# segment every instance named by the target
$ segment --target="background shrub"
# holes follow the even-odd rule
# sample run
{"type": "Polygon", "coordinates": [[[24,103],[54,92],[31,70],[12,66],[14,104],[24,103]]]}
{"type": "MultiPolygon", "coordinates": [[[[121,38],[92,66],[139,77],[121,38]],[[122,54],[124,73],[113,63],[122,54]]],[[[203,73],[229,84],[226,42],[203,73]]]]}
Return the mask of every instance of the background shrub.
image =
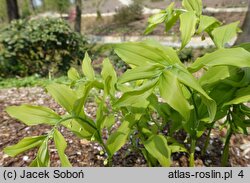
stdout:
{"type": "Polygon", "coordinates": [[[65,21],[61,19],[45,19],[33,20],[20,20],[14,21],[8,26],[0,31],[0,72],[2,77],[13,76],[28,76],[36,73],[42,76],[48,75],[49,73],[54,74],[64,73],[69,69],[70,65],[79,63],[83,57],[84,53],[89,47],[85,38],[79,34],[73,31],[65,21]]]}
{"type": "Polygon", "coordinates": [[[135,21],[142,19],[143,13],[143,7],[139,0],[135,1],[131,4],[132,5],[122,7],[118,9],[116,14],[114,16],[114,21],[118,24],[124,25],[129,23],[135,21]]]}

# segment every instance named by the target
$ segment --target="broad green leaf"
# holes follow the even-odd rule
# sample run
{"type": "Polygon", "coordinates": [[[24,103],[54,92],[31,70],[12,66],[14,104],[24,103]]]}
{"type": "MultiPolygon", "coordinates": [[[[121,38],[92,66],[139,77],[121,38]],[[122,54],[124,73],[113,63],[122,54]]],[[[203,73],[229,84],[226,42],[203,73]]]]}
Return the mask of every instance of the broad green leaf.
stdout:
{"type": "Polygon", "coordinates": [[[164,67],[158,64],[157,65],[147,64],[149,65],[138,67],[136,67],[132,69],[126,71],[119,79],[119,83],[125,83],[131,81],[139,80],[144,79],[151,79],[157,77],[159,77],[160,74],[164,68],[164,67]]]}
{"type": "Polygon", "coordinates": [[[218,48],[222,48],[226,46],[224,45],[233,39],[233,38],[237,36],[237,33],[239,29],[238,27],[239,25],[239,21],[226,25],[216,28],[212,31],[213,40],[215,44],[218,48]]]}
{"type": "Polygon", "coordinates": [[[80,79],[80,76],[78,72],[75,68],[70,68],[70,70],[68,72],[68,77],[69,79],[74,81],[80,79]]]}
{"type": "Polygon", "coordinates": [[[93,81],[88,81],[90,82],[86,82],[85,84],[81,95],[82,95],[82,97],[78,99],[74,102],[73,109],[72,113],[76,116],[79,116],[82,112],[83,114],[83,110],[85,102],[89,94],[89,93],[93,87],[93,81]]]}
{"type": "Polygon", "coordinates": [[[91,60],[87,52],[86,51],[85,56],[82,63],[82,69],[83,73],[89,80],[93,81],[95,78],[94,70],[93,69],[91,64],[91,60]]]}
{"type": "Polygon", "coordinates": [[[182,152],[188,153],[188,151],[185,147],[184,145],[177,143],[171,143],[173,144],[169,145],[168,146],[171,151],[171,153],[175,153],[182,152]]]}
{"type": "Polygon", "coordinates": [[[125,120],[125,122],[124,120],[119,128],[118,128],[116,132],[112,133],[108,139],[106,144],[110,154],[111,154],[111,156],[121,148],[126,142],[128,137],[131,130],[129,127],[129,121],[125,120]]]}
{"type": "Polygon", "coordinates": [[[165,32],[168,32],[174,25],[176,23],[180,16],[183,12],[184,11],[180,10],[177,9],[170,13],[167,19],[165,22],[165,32]]]}
{"type": "Polygon", "coordinates": [[[243,103],[248,102],[250,101],[250,86],[240,89],[237,91],[234,99],[224,104],[225,105],[230,105],[243,103]]]}
{"type": "Polygon", "coordinates": [[[60,157],[61,165],[64,167],[71,167],[71,165],[65,153],[65,150],[67,146],[67,142],[65,140],[63,136],[59,131],[55,129],[54,132],[54,139],[55,145],[57,149],[59,157],[60,157]]]}
{"type": "Polygon", "coordinates": [[[250,52],[250,42],[246,42],[248,43],[243,43],[239,45],[235,46],[237,47],[239,47],[243,48],[249,52],[250,52]]]}
{"type": "Polygon", "coordinates": [[[146,44],[151,47],[154,47],[162,51],[168,64],[170,64],[170,66],[176,64],[176,63],[182,65],[182,63],[179,58],[177,54],[177,51],[170,47],[168,47],[164,46],[157,41],[153,40],[147,40],[142,42],[145,44],[146,44]]]}
{"type": "Polygon", "coordinates": [[[206,29],[207,29],[212,25],[216,23],[219,24],[221,23],[215,18],[210,16],[202,15],[201,14],[200,19],[199,26],[196,32],[199,34],[203,32],[204,31],[206,31],[206,29]]]}
{"type": "Polygon", "coordinates": [[[219,107],[225,103],[230,101],[234,95],[236,90],[236,88],[232,88],[231,86],[221,83],[220,84],[213,88],[209,95],[216,101],[217,106],[219,106],[219,107]]]}
{"type": "Polygon", "coordinates": [[[37,156],[37,167],[49,167],[50,163],[50,157],[48,149],[48,138],[46,138],[43,142],[38,151],[37,156]]]}
{"type": "Polygon", "coordinates": [[[173,2],[165,9],[167,10],[163,10],[156,14],[150,17],[148,21],[149,23],[149,24],[146,29],[144,33],[144,34],[148,34],[153,31],[158,24],[165,22],[166,32],[171,29],[171,27],[175,24],[179,17],[179,16],[183,11],[176,9],[174,9],[174,2],[173,2]]]}
{"type": "Polygon", "coordinates": [[[189,11],[194,11],[198,17],[199,16],[202,14],[202,0],[183,0],[182,2],[182,6],[189,11]]]}
{"type": "Polygon", "coordinates": [[[192,37],[195,33],[196,28],[197,18],[194,12],[186,12],[180,15],[180,26],[181,38],[182,42],[181,49],[183,49],[190,41],[192,37]]]}
{"type": "Polygon", "coordinates": [[[158,81],[158,79],[154,79],[156,80],[149,81],[138,88],[133,90],[134,91],[129,91],[123,94],[121,98],[113,105],[116,107],[124,107],[128,106],[139,107],[143,107],[148,105],[148,101],[146,100],[152,93],[158,81]]]}
{"type": "Polygon", "coordinates": [[[103,80],[105,84],[104,86],[104,90],[106,93],[111,95],[112,96],[116,95],[115,94],[115,90],[116,92],[115,86],[117,82],[117,76],[115,71],[109,59],[105,59],[103,62],[103,68],[101,73],[103,80]]]}
{"type": "Polygon", "coordinates": [[[160,94],[163,99],[174,109],[180,113],[185,120],[188,120],[190,115],[190,110],[191,112],[192,108],[184,96],[179,82],[178,81],[177,77],[174,75],[169,71],[164,71],[160,78],[159,83],[160,94]]]}
{"type": "Polygon", "coordinates": [[[68,120],[61,123],[61,124],[67,128],[80,138],[84,138],[88,140],[90,140],[92,136],[93,136],[95,131],[85,123],[79,122],[75,120],[68,120]]]}
{"type": "Polygon", "coordinates": [[[115,117],[112,115],[108,115],[110,116],[106,116],[104,120],[101,128],[107,127],[108,130],[112,129],[111,128],[115,123],[115,117]]]}
{"type": "Polygon", "coordinates": [[[178,81],[187,86],[190,88],[195,89],[193,90],[197,91],[200,95],[201,93],[203,104],[204,102],[207,107],[209,115],[209,122],[212,122],[215,116],[216,112],[216,104],[207,94],[202,88],[196,79],[194,78],[192,74],[187,71],[186,68],[183,67],[176,64],[170,71],[173,74],[178,78],[178,81]]]}
{"type": "Polygon", "coordinates": [[[160,12],[156,14],[151,16],[148,20],[149,25],[147,27],[144,33],[144,34],[148,34],[153,31],[156,26],[161,23],[165,21],[167,14],[168,13],[164,10],[160,11],[160,12]]]}
{"type": "Polygon", "coordinates": [[[57,102],[63,107],[70,113],[72,112],[74,104],[77,99],[77,95],[76,92],[71,89],[67,86],[66,85],[58,84],[54,83],[47,86],[46,88],[49,93],[56,101],[57,102]]]}
{"type": "Polygon", "coordinates": [[[38,167],[38,164],[37,157],[30,163],[29,167],[38,167]]]}
{"type": "Polygon", "coordinates": [[[199,80],[199,83],[203,86],[210,85],[214,83],[220,82],[220,81],[225,79],[231,76],[231,73],[237,71],[238,69],[237,67],[223,66],[216,66],[211,68],[206,72],[205,72],[199,80]]]}
{"type": "Polygon", "coordinates": [[[249,52],[242,48],[229,48],[227,49],[220,49],[212,53],[206,54],[206,55],[202,57],[197,59],[188,69],[189,71],[194,72],[198,71],[199,70],[205,66],[205,67],[224,66],[233,66],[241,68],[246,67],[250,67],[250,61],[249,63],[250,57],[250,52],[249,52]]]}
{"type": "Polygon", "coordinates": [[[124,61],[128,64],[130,64],[136,66],[144,66],[150,63],[156,64],[157,63],[168,66],[170,62],[171,62],[169,57],[158,47],[155,47],[151,46],[144,42],[132,43],[128,42],[128,43],[115,44],[114,46],[116,54],[124,61]]]}
{"type": "Polygon", "coordinates": [[[6,110],[8,114],[12,117],[17,119],[30,126],[31,125],[44,124],[55,125],[61,118],[59,115],[52,110],[48,108],[40,106],[22,105],[20,106],[12,106],[7,108],[6,110]]]}
{"type": "Polygon", "coordinates": [[[168,143],[166,139],[163,135],[152,135],[148,140],[143,143],[146,149],[153,157],[157,159],[160,164],[165,167],[166,167],[170,166],[171,162],[171,151],[169,147],[168,148],[168,143]]]}
{"type": "Polygon", "coordinates": [[[179,9],[174,9],[175,2],[174,4],[174,2],[170,4],[166,9],[168,15],[165,21],[165,32],[169,31],[177,21],[179,19],[180,13],[181,15],[184,11],[185,13],[185,10],[179,9]]]}
{"type": "Polygon", "coordinates": [[[16,144],[11,146],[9,146],[4,149],[4,153],[8,154],[9,156],[13,157],[23,152],[36,147],[41,145],[46,137],[47,136],[36,136],[32,137],[26,137],[24,138],[16,144]]]}

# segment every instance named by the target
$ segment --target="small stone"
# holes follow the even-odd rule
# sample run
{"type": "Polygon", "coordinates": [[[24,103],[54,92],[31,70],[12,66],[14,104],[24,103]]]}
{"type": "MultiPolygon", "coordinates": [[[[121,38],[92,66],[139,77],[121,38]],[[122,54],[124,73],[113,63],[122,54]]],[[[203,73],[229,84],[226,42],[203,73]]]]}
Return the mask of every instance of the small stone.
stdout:
{"type": "Polygon", "coordinates": [[[10,157],[6,154],[4,154],[3,157],[3,159],[10,157]]]}
{"type": "Polygon", "coordinates": [[[201,151],[200,147],[196,147],[195,150],[197,151],[201,151]]]}
{"type": "Polygon", "coordinates": [[[26,161],[30,158],[28,156],[23,156],[23,161],[26,161]]]}

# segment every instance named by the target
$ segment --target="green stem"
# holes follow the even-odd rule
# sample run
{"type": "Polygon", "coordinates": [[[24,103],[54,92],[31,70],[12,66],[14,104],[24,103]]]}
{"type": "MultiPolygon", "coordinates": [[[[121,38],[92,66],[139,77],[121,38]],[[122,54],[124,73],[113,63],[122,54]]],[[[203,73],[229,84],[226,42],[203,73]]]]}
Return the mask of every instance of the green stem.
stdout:
{"type": "Polygon", "coordinates": [[[229,150],[230,140],[233,133],[232,134],[231,126],[229,130],[230,131],[228,131],[224,147],[223,151],[221,164],[223,167],[228,166],[229,150]]]}
{"type": "Polygon", "coordinates": [[[212,127],[211,127],[208,132],[206,139],[205,144],[202,151],[202,156],[204,156],[207,150],[207,148],[209,144],[210,137],[212,129],[212,127]]]}
{"type": "Polygon", "coordinates": [[[196,143],[196,139],[191,139],[190,155],[189,158],[189,165],[190,167],[194,167],[195,165],[194,158],[196,143]]]}

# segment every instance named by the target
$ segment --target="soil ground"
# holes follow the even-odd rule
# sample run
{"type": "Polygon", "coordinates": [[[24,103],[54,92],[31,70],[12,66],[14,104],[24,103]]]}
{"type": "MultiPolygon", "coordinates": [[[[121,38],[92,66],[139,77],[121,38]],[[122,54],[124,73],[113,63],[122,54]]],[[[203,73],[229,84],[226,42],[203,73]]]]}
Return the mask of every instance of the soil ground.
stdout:
{"type": "MultiPolygon", "coordinates": [[[[145,30],[147,26],[147,22],[150,15],[143,15],[141,19],[130,23],[125,25],[120,25],[115,22],[114,23],[113,16],[109,16],[103,17],[100,19],[96,19],[96,17],[84,17],[82,21],[83,21],[82,28],[84,34],[98,35],[105,36],[137,36],[142,35],[145,30]]],[[[220,13],[205,13],[208,15],[213,16],[223,23],[229,23],[237,21],[240,21],[240,26],[241,26],[244,20],[246,12],[232,12],[224,13],[226,12],[222,12],[220,13]]],[[[177,36],[179,33],[179,24],[177,23],[171,30],[166,33],[165,28],[163,24],[161,24],[149,35],[168,36],[177,36]]]]}
{"type": "MultiPolygon", "coordinates": [[[[36,87],[31,88],[21,88],[1,89],[0,92],[0,166],[8,167],[13,166],[21,167],[24,166],[28,166],[30,162],[34,159],[37,149],[30,150],[13,158],[3,153],[3,149],[8,146],[16,143],[23,138],[27,136],[33,136],[47,133],[52,128],[47,125],[41,125],[29,127],[19,122],[8,116],[8,114],[3,110],[8,106],[25,104],[42,105],[50,107],[60,114],[64,114],[65,111],[48,96],[42,88],[36,87]]],[[[68,130],[63,127],[60,129],[68,144],[66,152],[72,165],[80,167],[93,166],[104,166],[105,156],[100,154],[101,147],[96,143],[77,138],[68,130]]],[[[204,135],[198,143],[196,150],[196,160],[195,162],[196,166],[220,166],[221,151],[223,142],[221,141],[225,135],[225,130],[220,131],[216,129],[212,131],[211,138],[207,153],[203,156],[201,156],[201,150],[202,150],[206,135],[204,135]]],[[[250,152],[246,153],[241,149],[241,145],[250,142],[250,136],[240,135],[233,135],[230,144],[230,152],[229,165],[232,166],[244,166],[242,167],[250,166],[250,152]]],[[[130,149],[128,145],[126,145],[114,156],[113,160],[114,166],[122,167],[139,166],[147,166],[145,160],[141,154],[130,149]]],[[[184,153],[177,153],[173,155],[173,161],[172,166],[188,166],[188,156],[184,153]]],[[[54,167],[60,166],[59,158],[53,143],[50,143],[49,147],[51,159],[51,166],[54,167]]],[[[85,109],[90,116],[95,116],[96,106],[91,103],[85,109]]],[[[181,141],[185,140],[185,133],[177,133],[175,137],[181,141]]]]}
{"type": "MultiPolygon", "coordinates": [[[[203,6],[206,7],[212,7],[219,8],[224,7],[228,8],[235,7],[243,7],[247,6],[248,1],[246,0],[203,0],[203,6]]],[[[148,8],[155,9],[163,9],[172,2],[175,2],[176,6],[180,7],[181,4],[181,0],[140,0],[144,6],[148,8]]],[[[102,0],[102,2],[99,7],[99,10],[103,13],[113,12],[117,9],[123,6],[119,1],[120,0],[102,0]]],[[[83,6],[83,13],[96,13],[97,9],[97,0],[93,1],[94,0],[85,0],[83,6]]]]}

